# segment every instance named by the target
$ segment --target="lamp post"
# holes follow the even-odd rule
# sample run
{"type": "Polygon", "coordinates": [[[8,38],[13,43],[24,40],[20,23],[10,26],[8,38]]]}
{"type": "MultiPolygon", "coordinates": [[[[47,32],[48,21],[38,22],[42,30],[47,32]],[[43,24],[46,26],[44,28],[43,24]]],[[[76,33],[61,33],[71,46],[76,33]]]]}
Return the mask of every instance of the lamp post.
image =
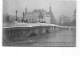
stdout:
{"type": "Polygon", "coordinates": [[[17,21],[17,13],[18,11],[16,9],[16,20],[14,21],[17,21]]]}

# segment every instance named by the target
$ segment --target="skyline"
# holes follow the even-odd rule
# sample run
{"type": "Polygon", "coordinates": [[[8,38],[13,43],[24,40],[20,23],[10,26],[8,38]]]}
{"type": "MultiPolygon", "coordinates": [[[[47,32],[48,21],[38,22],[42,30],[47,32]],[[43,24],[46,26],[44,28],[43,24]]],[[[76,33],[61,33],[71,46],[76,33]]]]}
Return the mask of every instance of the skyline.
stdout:
{"type": "Polygon", "coordinates": [[[18,10],[18,16],[22,17],[22,12],[24,12],[27,5],[28,12],[32,12],[32,10],[37,9],[44,9],[45,11],[49,11],[49,7],[51,6],[52,7],[52,11],[56,20],[59,21],[59,17],[62,15],[64,15],[70,17],[71,20],[72,18],[73,13],[76,8],[76,1],[74,0],[55,0],[57,1],[53,0],[3,0],[4,4],[3,5],[3,10],[4,12],[2,13],[6,13],[6,12],[10,14],[11,15],[15,15],[15,11],[18,10]],[[16,3],[15,4],[15,2],[16,2],[16,3]]]}

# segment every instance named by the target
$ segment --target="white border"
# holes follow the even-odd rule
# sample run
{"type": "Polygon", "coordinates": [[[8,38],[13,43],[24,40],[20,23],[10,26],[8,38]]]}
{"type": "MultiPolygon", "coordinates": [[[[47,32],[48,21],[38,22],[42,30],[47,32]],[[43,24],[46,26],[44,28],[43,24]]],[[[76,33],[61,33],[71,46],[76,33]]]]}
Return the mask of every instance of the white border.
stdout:
{"type": "Polygon", "coordinates": [[[75,57],[80,56],[80,0],[77,0],[77,36],[76,34],[77,38],[77,47],[3,47],[1,46],[2,42],[2,0],[0,0],[0,57],[57,57],[55,56],[60,57],[60,56],[63,57],[61,56],[66,57],[70,56],[71,57],[75,57]]]}

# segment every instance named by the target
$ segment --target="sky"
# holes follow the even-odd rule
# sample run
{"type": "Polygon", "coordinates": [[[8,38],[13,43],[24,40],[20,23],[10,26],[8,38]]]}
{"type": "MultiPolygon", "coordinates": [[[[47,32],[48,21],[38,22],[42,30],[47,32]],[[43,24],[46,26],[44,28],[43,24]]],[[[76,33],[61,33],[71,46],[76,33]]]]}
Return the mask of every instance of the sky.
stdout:
{"type": "Polygon", "coordinates": [[[22,17],[22,12],[24,12],[26,7],[27,7],[28,12],[30,12],[35,9],[43,9],[47,11],[49,11],[49,7],[51,6],[52,7],[52,11],[56,20],[58,21],[61,15],[64,15],[70,17],[71,20],[72,18],[73,13],[76,8],[76,4],[75,0],[3,0],[3,13],[9,13],[11,15],[15,15],[15,11],[18,10],[18,16],[22,17]]]}

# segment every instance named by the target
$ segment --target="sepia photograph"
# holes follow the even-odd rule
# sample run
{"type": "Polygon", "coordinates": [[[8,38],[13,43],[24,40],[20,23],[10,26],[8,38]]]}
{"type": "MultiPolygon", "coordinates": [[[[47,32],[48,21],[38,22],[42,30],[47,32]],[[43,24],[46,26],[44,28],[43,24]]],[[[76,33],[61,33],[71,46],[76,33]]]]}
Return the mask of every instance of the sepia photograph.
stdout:
{"type": "Polygon", "coordinates": [[[76,47],[76,11],[77,13],[76,6],[76,0],[3,0],[3,19],[1,20],[3,20],[2,24],[3,22],[2,31],[3,29],[2,36],[2,45],[5,46],[11,47],[9,46],[16,47],[76,47]]]}

